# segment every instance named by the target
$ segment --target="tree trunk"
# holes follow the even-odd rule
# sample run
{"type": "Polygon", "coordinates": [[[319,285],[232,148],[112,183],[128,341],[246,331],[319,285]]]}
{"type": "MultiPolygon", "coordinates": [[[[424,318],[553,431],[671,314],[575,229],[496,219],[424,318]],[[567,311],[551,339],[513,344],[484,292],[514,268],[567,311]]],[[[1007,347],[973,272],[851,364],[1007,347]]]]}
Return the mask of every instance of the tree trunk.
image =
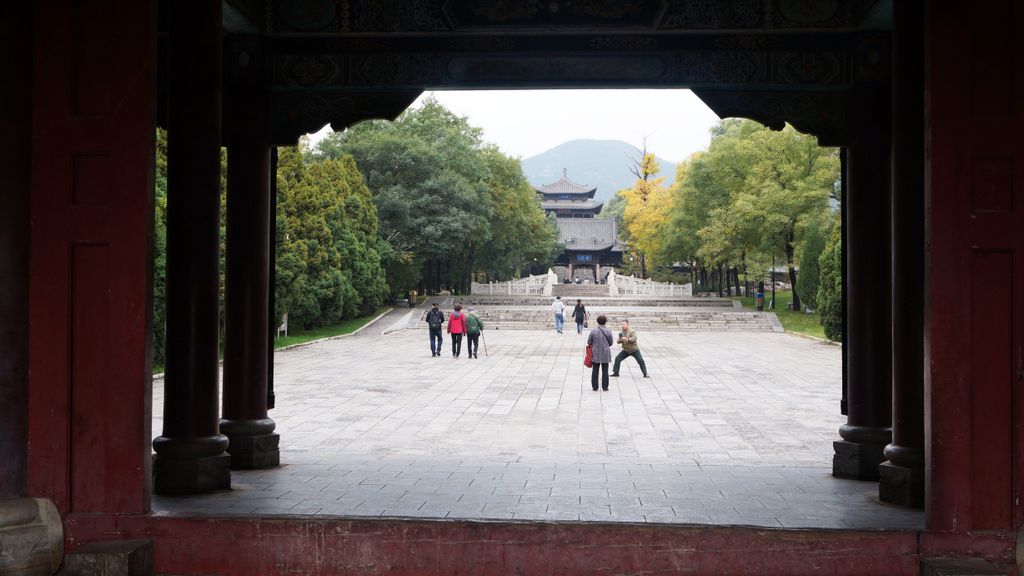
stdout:
{"type": "Polygon", "coordinates": [[[731,267],[726,263],[724,271],[724,280],[726,291],[726,295],[730,297],[732,296],[732,288],[731,267]]]}
{"type": "Polygon", "coordinates": [[[788,269],[792,292],[792,310],[797,311],[802,310],[800,299],[797,290],[797,272],[794,267],[794,247],[791,240],[788,240],[785,247],[788,269]]]}

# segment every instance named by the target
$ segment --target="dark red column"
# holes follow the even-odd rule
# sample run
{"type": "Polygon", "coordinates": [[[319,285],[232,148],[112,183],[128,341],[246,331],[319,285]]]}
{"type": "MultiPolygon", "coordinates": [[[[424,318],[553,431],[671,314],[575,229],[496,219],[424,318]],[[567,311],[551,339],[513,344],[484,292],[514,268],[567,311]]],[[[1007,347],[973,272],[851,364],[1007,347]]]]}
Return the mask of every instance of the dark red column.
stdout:
{"type": "Polygon", "coordinates": [[[892,380],[893,442],[884,449],[885,462],[881,463],[879,494],[882,501],[908,506],[921,507],[924,503],[923,311],[924,297],[924,121],[923,48],[923,6],[919,0],[896,2],[893,7],[893,116],[892,263],[893,371],[892,380]]]}
{"type": "Polygon", "coordinates": [[[221,128],[221,3],[217,0],[195,0],[170,3],[168,126],[167,299],[164,431],[152,444],[157,453],[154,463],[155,491],[162,494],[185,494],[230,487],[228,439],[219,432],[218,396],[219,256],[219,201],[221,128]]]}
{"type": "Polygon", "coordinates": [[[236,469],[273,467],[279,464],[279,435],[274,433],[275,422],[268,417],[268,351],[271,230],[271,150],[268,142],[257,135],[240,134],[229,145],[227,211],[224,380],[223,413],[220,429],[230,440],[231,467],[236,469]]]}
{"type": "Polygon", "coordinates": [[[27,465],[29,246],[29,206],[31,175],[32,83],[32,27],[24,24],[32,20],[32,6],[28,3],[11,3],[0,22],[0,65],[5,72],[5,80],[0,86],[0,126],[0,156],[5,160],[4,169],[0,171],[0,293],[0,463],[0,498],[24,496],[26,487],[27,465]]]}
{"type": "Polygon", "coordinates": [[[847,385],[848,421],[838,430],[843,440],[834,442],[833,476],[877,480],[884,447],[891,442],[891,318],[889,205],[890,201],[890,158],[889,91],[872,88],[858,88],[852,98],[856,108],[851,117],[851,142],[846,153],[849,190],[846,201],[847,233],[847,275],[845,282],[848,310],[847,319],[848,379],[847,385]]]}
{"type": "Polygon", "coordinates": [[[930,284],[926,308],[926,520],[929,531],[977,532],[1001,529],[1015,535],[1024,523],[1024,351],[1024,142],[1024,101],[1020,90],[1024,83],[1024,9],[1019,2],[1004,0],[980,3],[934,0],[925,3],[926,99],[926,267],[930,284]]]}
{"type": "Polygon", "coordinates": [[[64,517],[139,514],[148,512],[151,474],[151,318],[153,175],[155,124],[155,3],[130,0],[98,2],[32,2],[33,18],[15,25],[33,26],[32,155],[29,310],[28,495],[51,497],[64,517]]]}

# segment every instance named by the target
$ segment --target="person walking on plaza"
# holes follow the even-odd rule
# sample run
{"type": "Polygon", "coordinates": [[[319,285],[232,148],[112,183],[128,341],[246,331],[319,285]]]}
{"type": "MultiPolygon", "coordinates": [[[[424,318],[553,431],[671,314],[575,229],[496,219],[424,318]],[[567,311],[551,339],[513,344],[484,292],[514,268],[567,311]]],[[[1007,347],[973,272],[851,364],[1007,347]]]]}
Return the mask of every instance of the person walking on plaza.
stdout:
{"type": "Polygon", "coordinates": [[[558,334],[563,333],[565,304],[561,300],[561,296],[558,296],[552,304],[552,311],[554,312],[555,324],[555,328],[558,334]]]}
{"type": "Polygon", "coordinates": [[[467,330],[466,316],[461,312],[462,308],[462,304],[455,304],[454,308],[454,312],[450,314],[447,327],[447,331],[450,335],[452,340],[452,348],[453,358],[459,358],[460,356],[462,339],[467,330]]]}
{"type": "Polygon", "coordinates": [[[632,356],[636,359],[645,378],[649,377],[645,363],[637,343],[637,335],[635,331],[631,329],[628,320],[623,320],[621,326],[622,330],[619,334],[618,339],[618,343],[622,345],[622,350],[616,356],[611,376],[618,377],[621,363],[627,356],[632,356]]]}
{"type": "Polygon", "coordinates": [[[598,325],[592,329],[588,336],[587,344],[592,350],[591,384],[594,391],[598,391],[598,372],[602,371],[601,386],[604,391],[609,391],[609,376],[608,369],[611,358],[610,348],[613,342],[612,332],[605,326],[607,319],[605,315],[599,315],[596,320],[598,325]]]}
{"type": "Polygon", "coordinates": [[[472,306],[468,310],[466,318],[467,349],[469,358],[478,358],[479,342],[484,325],[472,306]]]}
{"type": "Polygon", "coordinates": [[[445,318],[443,313],[439,310],[437,302],[433,302],[431,309],[427,312],[425,320],[428,324],[432,356],[440,356],[442,351],[443,341],[442,332],[445,318]]]}
{"type": "Polygon", "coordinates": [[[577,299],[572,314],[577,326],[577,333],[581,334],[588,317],[585,307],[582,303],[581,299],[577,299]]]}

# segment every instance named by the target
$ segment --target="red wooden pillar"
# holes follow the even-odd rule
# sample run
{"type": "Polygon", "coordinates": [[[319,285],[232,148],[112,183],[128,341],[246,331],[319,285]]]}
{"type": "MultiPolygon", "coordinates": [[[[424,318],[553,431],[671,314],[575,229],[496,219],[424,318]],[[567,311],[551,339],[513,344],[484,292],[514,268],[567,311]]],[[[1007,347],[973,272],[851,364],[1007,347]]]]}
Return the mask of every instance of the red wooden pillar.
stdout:
{"type": "Polygon", "coordinates": [[[926,159],[927,222],[926,253],[930,293],[924,316],[929,335],[926,344],[926,495],[927,525],[930,530],[963,531],[1021,528],[1024,481],[1024,346],[1024,251],[1024,98],[1020,97],[1024,79],[1024,7],[1012,0],[972,3],[938,0],[926,4],[926,138],[930,145],[926,159]]]}
{"type": "Polygon", "coordinates": [[[32,20],[32,5],[26,2],[11,3],[0,21],[0,69],[5,70],[5,80],[0,86],[0,132],[0,157],[5,159],[4,169],[0,171],[0,295],[0,419],[0,494],[0,498],[24,496],[26,487],[27,461],[29,233],[29,210],[31,173],[32,99],[32,26],[25,25],[32,20]]]}
{"type": "Polygon", "coordinates": [[[271,230],[271,151],[269,143],[258,135],[242,133],[229,144],[227,218],[223,419],[219,430],[230,439],[231,467],[235,469],[275,467],[279,464],[279,435],[274,432],[275,422],[268,417],[268,364],[271,356],[268,349],[271,230]]]}
{"type": "Polygon", "coordinates": [[[893,87],[893,128],[892,255],[893,349],[892,362],[893,442],[884,448],[887,461],[880,465],[880,500],[908,506],[921,507],[924,501],[923,319],[924,293],[924,104],[923,71],[923,7],[921,1],[909,0],[894,4],[893,87]]]}
{"type": "Polygon", "coordinates": [[[884,447],[891,442],[891,318],[889,209],[890,195],[890,162],[889,91],[872,87],[856,89],[854,96],[855,108],[851,123],[851,142],[846,151],[846,164],[849,187],[846,202],[847,236],[846,240],[848,276],[844,279],[847,297],[847,340],[844,344],[849,354],[847,386],[848,420],[838,431],[843,440],[834,442],[833,476],[877,480],[884,447]]]}
{"type": "Polygon", "coordinates": [[[217,0],[195,0],[170,3],[168,124],[167,293],[167,324],[164,415],[164,433],[153,441],[155,492],[162,494],[185,494],[230,487],[228,439],[219,433],[218,386],[220,147],[221,143],[221,2],[217,0]]]}
{"type": "Polygon", "coordinates": [[[85,0],[76,2],[35,2],[34,43],[30,285],[29,495],[51,497],[63,513],[143,513],[149,509],[151,364],[149,351],[151,320],[151,241],[155,121],[155,3],[135,0],[85,0]]]}

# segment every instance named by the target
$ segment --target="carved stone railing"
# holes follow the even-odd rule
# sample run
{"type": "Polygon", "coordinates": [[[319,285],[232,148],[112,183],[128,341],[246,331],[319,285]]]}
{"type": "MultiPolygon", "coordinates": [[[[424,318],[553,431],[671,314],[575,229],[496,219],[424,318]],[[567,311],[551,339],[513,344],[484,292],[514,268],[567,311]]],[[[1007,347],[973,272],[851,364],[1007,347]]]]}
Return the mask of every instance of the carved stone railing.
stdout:
{"type": "Polygon", "coordinates": [[[609,292],[611,296],[671,297],[692,297],[692,284],[676,284],[669,282],[660,282],[628,276],[623,276],[610,272],[608,278],[609,292]]]}
{"type": "Polygon", "coordinates": [[[482,283],[472,282],[471,287],[471,294],[476,295],[550,295],[552,285],[557,282],[557,276],[550,269],[547,274],[537,275],[510,281],[500,282],[482,283]]]}

